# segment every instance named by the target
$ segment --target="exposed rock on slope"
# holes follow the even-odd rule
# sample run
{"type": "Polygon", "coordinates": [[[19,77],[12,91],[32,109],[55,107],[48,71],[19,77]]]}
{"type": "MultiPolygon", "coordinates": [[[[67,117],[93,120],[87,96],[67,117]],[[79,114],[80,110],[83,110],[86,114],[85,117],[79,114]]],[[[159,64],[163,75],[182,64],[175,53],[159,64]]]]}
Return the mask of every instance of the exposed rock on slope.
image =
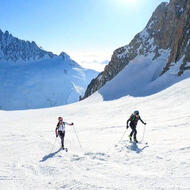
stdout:
{"type": "Polygon", "coordinates": [[[144,30],[136,35],[129,45],[120,48],[114,51],[110,62],[105,68],[103,72],[99,74],[96,78],[92,80],[87,89],[83,98],[86,98],[106,84],[106,82],[111,80],[122,70],[135,58],[140,55],[147,56],[153,53],[152,62],[162,56],[160,52],[167,49],[170,53],[168,57],[165,61],[165,65],[160,73],[160,76],[169,71],[172,66],[177,66],[177,70],[178,76],[182,76],[185,71],[190,69],[190,18],[190,1],[184,0],[171,0],[170,3],[161,3],[157,8],[153,14],[144,30]]]}

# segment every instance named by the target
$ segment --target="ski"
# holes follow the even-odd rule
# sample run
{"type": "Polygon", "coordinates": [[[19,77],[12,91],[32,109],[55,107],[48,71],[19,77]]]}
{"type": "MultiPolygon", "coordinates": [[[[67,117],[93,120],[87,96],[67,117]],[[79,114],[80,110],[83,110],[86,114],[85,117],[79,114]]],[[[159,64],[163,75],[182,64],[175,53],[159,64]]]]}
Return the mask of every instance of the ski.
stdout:
{"type": "Polygon", "coordinates": [[[148,145],[148,142],[139,142],[139,144],[143,144],[148,145]]]}
{"type": "Polygon", "coordinates": [[[143,144],[148,145],[148,142],[143,142],[139,141],[139,142],[127,140],[129,141],[127,142],[139,144],[143,144]]]}
{"type": "Polygon", "coordinates": [[[138,142],[138,144],[143,144],[148,145],[148,142],[138,142]]]}

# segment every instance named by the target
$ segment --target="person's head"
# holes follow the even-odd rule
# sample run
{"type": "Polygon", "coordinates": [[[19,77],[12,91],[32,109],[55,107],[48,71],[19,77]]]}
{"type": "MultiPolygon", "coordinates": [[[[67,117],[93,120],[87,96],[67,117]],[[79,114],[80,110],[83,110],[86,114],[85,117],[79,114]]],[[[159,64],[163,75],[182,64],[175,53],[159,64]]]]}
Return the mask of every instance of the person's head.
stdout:
{"type": "Polygon", "coordinates": [[[63,122],[63,118],[62,117],[58,117],[58,121],[61,122],[63,122]]]}
{"type": "Polygon", "coordinates": [[[135,110],[137,111],[134,111],[134,115],[138,116],[139,115],[139,111],[135,110]]]}

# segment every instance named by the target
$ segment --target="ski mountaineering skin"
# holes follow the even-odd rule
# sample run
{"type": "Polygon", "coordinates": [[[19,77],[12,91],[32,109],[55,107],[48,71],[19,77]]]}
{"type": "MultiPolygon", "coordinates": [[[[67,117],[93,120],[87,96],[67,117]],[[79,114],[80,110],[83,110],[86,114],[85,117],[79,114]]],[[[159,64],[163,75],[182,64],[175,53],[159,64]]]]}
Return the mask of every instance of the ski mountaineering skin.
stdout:
{"type": "Polygon", "coordinates": [[[134,112],[127,121],[127,125],[126,127],[128,130],[129,126],[128,124],[130,120],[130,127],[132,130],[132,131],[129,136],[130,141],[132,141],[132,135],[134,138],[134,142],[138,143],[138,141],[136,137],[137,133],[137,131],[136,127],[139,119],[145,126],[146,124],[141,118],[139,114],[139,111],[134,111],[134,112]]]}
{"type": "Polygon", "coordinates": [[[68,149],[64,147],[64,143],[65,131],[65,125],[71,125],[69,126],[74,125],[74,123],[70,123],[70,124],[66,122],[64,122],[62,117],[58,117],[58,122],[55,130],[56,136],[57,138],[59,136],[61,140],[61,146],[63,150],[65,149],[67,153],[68,149]]]}

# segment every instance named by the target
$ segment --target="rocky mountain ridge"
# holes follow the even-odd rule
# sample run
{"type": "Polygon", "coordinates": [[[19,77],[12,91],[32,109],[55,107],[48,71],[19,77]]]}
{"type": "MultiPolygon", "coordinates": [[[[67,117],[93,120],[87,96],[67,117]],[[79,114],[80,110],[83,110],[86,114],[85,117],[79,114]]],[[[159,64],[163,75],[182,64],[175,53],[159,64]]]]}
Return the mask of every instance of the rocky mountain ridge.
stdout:
{"type": "Polygon", "coordinates": [[[112,56],[111,60],[102,73],[101,73],[94,79],[91,82],[88,86],[83,98],[87,97],[104,86],[107,82],[111,80],[130,63],[134,59],[139,56],[147,56],[151,54],[153,55],[152,62],[162,56],[162,52],[167,50],[169,52],[169,56],[159,76],[163,75],[168,72],[173,66],[177,67],[177,75],[180,76],[186,71],[190,69],[190,29],[190,1],[184,0],[171,0],[170,3],[164,2],[159,5],[148,22],[144,30],[136,35],[130,44],[115,50],[112,56]]]}
{"type": "MultiPolygon", "coordinates": [[[[6,31],[3,33],[0,29],[0,61],[19,62],[27,62],[38,61],[42,59],[49,59],[57,57],[57,55],[52,53],[53,52],[46,51],[39,47],[37,45],[34,41],[30,42],[30,41],[21,40],[13,36],[7,31],[6,31]]],[[[64,52],[62,52],[59,56],[63,58],[64,62],[65,61],[71,58],[69,56],[64,52]]]]}

